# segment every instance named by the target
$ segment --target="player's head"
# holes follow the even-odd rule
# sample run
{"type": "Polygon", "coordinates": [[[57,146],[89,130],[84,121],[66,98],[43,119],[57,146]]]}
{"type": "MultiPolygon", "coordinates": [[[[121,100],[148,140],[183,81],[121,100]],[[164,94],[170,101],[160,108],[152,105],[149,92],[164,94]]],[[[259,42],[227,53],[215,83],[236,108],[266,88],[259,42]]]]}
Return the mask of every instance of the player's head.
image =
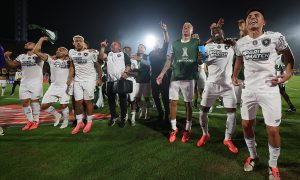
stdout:
{"type": "Polygon", "coordinates": [[[123,48],[123,52],[126,53],[130,58],[131,54],[131,49],[132,51],[131,47],[127,46],[123,48]]]}
{"type": "Polygon", "coordinates": [[[115,42],[112,42],[111,47],[111,51],[115,53],[122,51],[121,50],[121,43],[117,41],[113,41],[115,42]]]}
{"type": "Polygon", "coordinates": [[[264,26],[265,26],[266,22],[265,20],[263,11],[259,9],[255,8],[249,10],[246,15],[246,24],[247,30],[253,31],[257,30],[262,31],[264,26]]]}
{"type": "Polygon", "coordinates": [[[137,53],[140,54],[144,54],[146,52],[146,48],[144,44],[139,44],[138,47],[137,53]]]}
{"type": "Polygon", "coordinates": [[[240,37],[243,37],[247,35],[247,30],[246,23],[244,19],[241,19],[237,21],[239,30],[240,31],[239,35],[240,33],[240,37]]]}
{"type": "Polygon", "coordinates": [[[56,52],[56,57],[59,58],[64,58],[68,56],[68,52],[67,48],[63,47],[59,47],[56,52]]]}
{"type": "Polygon", "coordinates": [[[27,51],[30,51],[34,49],[35,45],[35,43],[33,42],[28,42],[24,45],[24,49],[27,51]]]}
{"type": "Polygon", "coordinates": [[[212,28],[211,29],[211,37],[213,41],[218,43],[224,40],[224,34],[223,30],[219,27],[214,27],[212,28]]]}
{"type": "Polygon", "coordinates": [[[193,27],[191,23],[187,22],[185,22],[182,29],[182,35],[186,37],[191,37],[192,33],[193,33],[193,27]]]}
{"type": "Polygon", "coordinates": [[[73,43],[74,47],[76,50],[80,50],[84,49],[85,45],[84,38],[80,35],[75,35],[73,38],[73,43]]]}

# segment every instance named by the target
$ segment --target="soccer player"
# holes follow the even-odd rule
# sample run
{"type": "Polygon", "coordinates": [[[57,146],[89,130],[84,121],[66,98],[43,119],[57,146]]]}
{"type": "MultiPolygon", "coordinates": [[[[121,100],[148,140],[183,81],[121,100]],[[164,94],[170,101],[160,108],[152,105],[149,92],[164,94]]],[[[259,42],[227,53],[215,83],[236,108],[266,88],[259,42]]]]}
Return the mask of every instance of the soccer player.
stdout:
{"type": "Polygon", "coordinates": [[[52,57],[42,52],[41,51],[42,44],[46,41],[48,41],[48,37],[41,37],[37,43],[35,47],[33,52],[42,60],[48,62],[50,66],[51,76],[51,82],[50,86],[44,96],[42,101],[41,110],[44,110],[55,117],[54,126],[58,125],[62,116],[61,114],[56,111],[52,104],[59,101],[62,110],[63,118],[63,122],[60,128],[62,129],[68,127],[69,117],[69,110],[68,106],[70,97],[67,93],[67,80],[69,72],[70,62],[68,56],[68,50],[64,47],[60,47],[58,48],[54,57],[52,57]]]}
{"type": "Polygon", "coordinates": [[[193,27],[191,23],[187,22],[183,24],[182,33],[182,38],[173,42],[170,54],[167,58],[165,65],[160,74],[157,78],[157,83],[161,84],[164,76],[168,69],[172,66],[172,73],[170,86],[169,90],[170,108],[170,117],[171,129],[169,138],[169,142],[172,143],[176,140],[176,135],[178,131],[176,119],[177,108],[177,104],[179,99],[179,91],[181,91],[184,98],[185,105],[186,111],[186,126],[181,139],[181,142],[187,142],[190,138],[192,122],[192,108],[191,103],[193,99],[194,91],[194,82],[198,77],[198,64],[202,64],[201,63],[198,58],[198,50],[199,40],[191,38],[193,31],[193,27]]]}
{"type": "MultiPolygon", "coordinates": [[[[128,97],[131,108],[131,117],[130,122],[131,126],[135,126],[136,125],[135,121],[136,115],[136,111],[137,107],[135,99],[137,92],[137,86],[136,79],[135,79],[137,75],[138,67],[138,61],[132,58],[130,59],[131,63],[131,67],[129,73],[128,71],[128,76],[127,80],[131,80],[133,83],[133,92],[128,94],[129,97],[128,97]]],[[[127,54],[130,58],[131,56],[131,48],[129,47],[124,47],[123,50],[123,52],[127,54]]]]}
{"type": "Polygon", "coordinates": [[[235,86],[239,83],[237,77],[242,64],[244,64],[245,82],[244,80],[245,87],[242,92],[242,105],[241,109],[242,123],[245,139],[250,155],[247,159],[244,165],[244,171],[253,171],[258,161],[258,156],[255,145],[255,135],[253,129],[255,124],[256,108],[257,105],[261,106],[268,137],[269,155],[269,179],[280,179],[279,170],[277,166],[278,158],[280,154],[280,150],[281,142],[279,132],[279,126],[281,122],[281,100],[278,85],[287,81],[292,75],[292,71],[294,63],[294,58],[292,52],[287,43],[284,36],[281,33],[268,31],[264,33],[263,29],[266,23],[265,19],[264,12],[259,9],[250,9],[246,15],[246,26],[248,31],[248,35],[238,40],[236,46],[236,59],[232,81],[235,86]],[[285,66],[285,72],[280,78],[276,76],[275,65],[278,54],[276,53],[282,54],[285,66]]]}
{"type": "Polygon", "coordinates": [[[199,120],[203,133],[202,137],[198,140],[197,145],[199,147],[203,147],[210,137],[208,130],[208,113],[210,108],[214,103],[217,98],[221,96],[223,99],[224,106],[227,112],[227,118],[226,125],[225,138],[223,144],[228,147],[230,151],[234,153],[238,153],[238,149],[234,145],[231,139],[231,137],[234,132],[236,124],[236,99],[233,87],[231,83],[232,67],[234,55],[234,49],[229,45],[224,43],[224,35],[223,30],[219,27],[213,27],[211,30],[212,43],[207,44],[205,47],[207,54],[207,58],[206,63],[208,67],[208,78],[206,82],[202,97],[199,120]]]}
{"type": "MultiPolygon", "coordinates": [[[[125,53],[121,51],[121,43],[117,42],[113,42],[111,45],[111,52],[107,53],[104,53],[105,49],[108,45],[107,41],[106,40],[102,42],[101,43],[101,47],[99,55],[99,58],[107,63],[107,93],[109,106],[111,115],[111,119],[108,124],[109,126],[113,126],[117,120],[119,122],[119,118],[116,112],[116,93],[113,91],[114,81],[117,81],[121,79],[126,79],[128,78],[128,74],[131,65],[129,56],[125,53]]],[[[123,128],[125,125],[125,120],[127,113],[127,95],[122,93],[118,93],[120,103],[121,113],[121,119],[119,123],[119,127],[123,128]]]]}
{"type": "Polygon", "coordinates": [[[141,44],[139,44],[137,54],[132,58],[135,59],[138,63],[138,73],[136,77],[136,82],[137,90],[136,97],[135,97],[137,105],[140,107],[140,111],[139,118],[143,118],[142,117],[144,113],[144,118],[145,120],[150,119],[149,111],[150,103],[150,90],[151,92],[150,85],[150,63],[146,54],[146,49],[145,45],[141,44]],[[143,95],[145,102],[143,106],[141,100],[141,99],[143,95]]]}
{"type": "Polygon", "coordinates": [[[12,52],[8,51],[4,54],[7,65],[11,67],[15,67],[22,66],[22,75],[21,84],[19,90],[19,95],[23,108],[24,113],[28,121],[26,125],[22,129],[23,131],[30,130],[38,128],[39,122],[40,109],[39,98],[41,98],[43,94],[43,88],[42,84],[43,80],[43,75],[42,71],[44,62],[37,57],[33,52],[34,46],[35,48],[35,43],[31,42],[27,42],[24,47],[27,52],[18,56],[15,60],[11,60],[10,56],[11,56],[12,52]],[[32,107],[30,107],[30,102],[32,107]]]}
{"type": "MultiPolygon", "coordinates": [[[[287,82],[278,85],[279,87],[280,93],[281,95],[284,99],[288,105],[288,109],[286,109],[286,112],[295,112],[296,110],[295,106],[292,103],[289,96],[286,92],[285,89],[285,84],[288,82],[286,81],[287,82]]],[[[278,59],[275,66],[276,68],[276,75],[279,76],[283,75],[284,73],[284,64],[282,59],[282,55],[280,54],[278,57],[278,59]]]]}
{"type": "Polygon", "coordinates": [[[94,92],[95,86],[102,83],[102,73],[100,65],[98,62],[98,54],[85,48],[84,38],[79,35],[73,36],[73,44],[75,49],[71,49],[69,52],[69,56],[71,60],[70,67],[69,77],[68,78],[67,85],[70,86],[74,78],[74,90],[75,104],[76,108],[75,109],[77,124],[75,128],[73,129],[72,134],[77,134],[80,129],[84,127],[83,133],[87,133],[91,130],[93,115],[93,105],[92,101],[94,97],[94,92]],[[85,104],[86,111],[87,117],[87,122],[86,126],[82,121],[83,117],[83,104],[85,104]],[[98,74],[97,81],[96,79],[96,70],[98,74]],[[75,72],[75,79],[74,77],[75,72]]]}
{"type": "Polygon", "coordinates": [[[160,44],[159,40],[156,40],[154,47],[154,48],[149,54],[149,59],[151,66],[151,86],[152,94],[154,101],[156,109],[157,109],[159,120],[163,120],[168,123],[169,121],[169,115],[170,111],[169,106],[169,91],[170,77],[170,73],[167,73],[164,77],[161,84],[159,86],[156,82],[156,78],[160,73],[163,68],[166,58],[169,42],[169,36],[167,26],[165,23],[161,22],[161,26],[163,33],[164,40],[163,43],[162,48],[159,48],[160,44]],[[162,100],[164,108],[164,112],[161,104],[161,99],[162,100]],[[161,98],[160,97],[161,94],[161,98]]]}
{"type": "Polygon", "coordinates": [[[7,83],[7,69],[5,68],[1,68],[0,71],[0,80],[1,92],[1,96],[4,96],[5,90],[7,83]]]}

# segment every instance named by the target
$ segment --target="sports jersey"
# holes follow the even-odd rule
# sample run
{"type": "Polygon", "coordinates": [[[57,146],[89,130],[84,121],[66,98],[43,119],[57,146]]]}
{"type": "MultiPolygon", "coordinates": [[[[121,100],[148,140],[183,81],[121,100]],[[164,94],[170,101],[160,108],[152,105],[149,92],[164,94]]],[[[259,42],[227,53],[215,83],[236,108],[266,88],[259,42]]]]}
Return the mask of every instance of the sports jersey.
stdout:
{"type": "Polygon", "coordinates": [[[234,51],[232,47],[228,45],[224,44],[223,44],[210,43],[205,46],[207,54],[207,58],[206,63],[208,66],[208,74],[207,82],[211,82],[230,85],[231,81],[232,69],[233,60],[234,56],[234,51]]]}
{"type": "Polygon", "coordinates": [[[121,78],[122,74],[125,70],[126,65],[131,65],[129,56],[125,53],[121,52],[113,53],[115,52],[109,52],[107,55],[107,81],[110,82],[118,80],[121,78]]]}
{"type": "Polygon", "coordinates": [[[37,57],[37,55],[33,54],[34,55],[24,54],[20,54],[16,59],[16,61],[20,62],[22,71],[22,75],[21,84],[27,85],[38,84],[42,84],[43,78],[43,74],[42,69],[43,71],[43,66],[44,62],[37,57]]]}
{"type": "Polygon", "coordinates": [[[172,76],[171,80],[173,81],[182,80],[194,80],[198,78],[198,64],[197,60],[198,50],[199,41],[196,39],[191,38],[188,42],[181,42],[181,39],[175,41],[172,45],[170,54],[174,54],[174,59],[172,63],[172,76]]]}
{"type": "Polygon", "coordinates": [[[51,78],[51,85],[62,86],[62,87],[67,86],[66,84],[68,77],[69,74],[70,60],[66,60],[58,59],[54,60],[49,55],[47,60],[50,66],[51,78]]]}
{"type": "Polygon", "coordinates": [[[254,91],[263,91],[274,92],[279,91],[278,87],[271,87],[271,81],[276,75],[275,64],[278,56],[277,51],[285,50],[288,46],[284,36],[280,33],[276,32],[267,31],[257,38],[253,39],[248,35],[244,37],[237,41],[236,48],[236,56],[243,56],[244,66],[245,79],[244,84],[245,82],[245,88],[254,91]]]}
{"type": "Polygon", "coordinates": [[[79,52],[73,49],[72,48],[69,52],[69,56],[73,62],[75,69],[75,81],[94,81],[96,78],[96,71],[94,65],[95,62],[97,62],[98,53],[97,52],[93,52],[87,49],[84,50],[79,52]]]}

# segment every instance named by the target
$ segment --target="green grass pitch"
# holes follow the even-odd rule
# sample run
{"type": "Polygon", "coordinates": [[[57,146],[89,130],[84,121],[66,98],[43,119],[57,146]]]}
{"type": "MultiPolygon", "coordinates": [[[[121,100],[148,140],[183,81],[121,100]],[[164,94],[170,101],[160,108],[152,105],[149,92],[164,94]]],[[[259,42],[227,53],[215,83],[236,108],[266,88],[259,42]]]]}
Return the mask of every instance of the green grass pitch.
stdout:
{"type": "MultiPolygon", "coordinates": [[[[167,131],[162,128],[156,120],[156,111],[152,108],[150,121],[139,120],[135,128],[127,125],[122,129],[117,126],[107,127],[107,121],[94,121],[91,132],[87,134],[80,133],[74,137],[71,133],[72,128],[60,129],[51,125],[42,125],[36,130],[22,132],[20,127],[5,128],[5,136],[0,136],[0,179],[99,179],[254,179],[267,179],[268,155],[268,149],[266,132],[261,113],[259,111],[256,132],[256,140],[258,144],[258,153],[260,157],[260,163],[254,172],[243,172],[243,163],[249,155],[243,139],[240,114],[238,109],[236,133],[233,138],[236,145],[239,149],[239,154],[232,154],[222,143],[224,136],[226,116],[223,109],[214,108],[213,112],[209,117],[209,128],[211,135],[211,140],[202,148],[196,147],[196,143],[202,133],[200,129],[198,118],[198,110],[194,109],[193,117],[192,136],[188,143],[180,143],[181,133],[178,134],[176,142],[172,144],[168,143],[167,131]]],[[[300,77],[295,76],[288,82],[286,90],[297,109],[296,113],[289,113],[283,112],[281,127],[282,147],[278,165],[283,179],[300,179],[300,140],[300,77]]],[[[6,96],[0,98],[0,105],[19,104],[18,96],[9,96],[11,86],[7,86],[6,96]]],[[[184,127],[184,107],[181,99],[178,115],[179,127],[184,127]]],[[[97,110],[97,112],[108,113],[107,103],[105,108],[97,110]]],[[[283,99],[282,103],[284,111],[287,106],[283,99]]]]}

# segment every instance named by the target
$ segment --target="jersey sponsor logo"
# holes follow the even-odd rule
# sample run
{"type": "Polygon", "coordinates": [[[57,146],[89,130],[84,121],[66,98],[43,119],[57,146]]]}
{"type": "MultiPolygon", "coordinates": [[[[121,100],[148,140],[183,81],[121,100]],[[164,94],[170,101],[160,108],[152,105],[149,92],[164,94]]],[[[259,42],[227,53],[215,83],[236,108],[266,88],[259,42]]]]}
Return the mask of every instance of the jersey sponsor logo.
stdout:
{"type": "Polygon", "coordinates": [[[74,57],[72,58],[75,63],[80,64],[86,64],[87,63],[87,59],[82,59],[82,57],[74,57]]]}
{"type": "MultiPolygon", "coordinates": [[[[23,66],[31,67],[32,66],[36,66],[36,63],[31,61],[22,61],[21,64],[23,66]]],[[[29,59],[29,58],[28,57],[28,59],[29,59]]]]}
{"type": "Polygon", "coordinates": [[[209,52],[209,56],[212,58],[226,58],[228,54],[228,52],[223,52],[220,50],[212,50],[210,51],[209,52]]]}
{"type": "Polygon", "coordinates": [[[88,53],[84,53],[84,56],[88,56],[88,53]]]}
{"type": "Polygon", "coordinates": [[[66,63],[56,62],[58,61],[54,62],[54,67],[64,69],[69,69],[69,65],[66,61],[66,63]]]}
{"type": "Polygon", "coordinates": [[[261,49],[255,49],[251,50],[246,50],[242,52],[243,57],[244,55],[245,60],[260,61],[265,61],[269,59],[270,53],[270,52],[263,53],[262,54],[261,49]]]}
{"type": "Polygon", "coordinates": [[[193,62],[193,59],[189,59],[188,52],[188,48],[187,47],[183,47],[182,50],[183,51],[182,55],[182,59],[179,59],[178,62],[193,62]]]}
{"type": "Polygon", "coordinates": [[[252,43],[253,45],[257,45],[258,43],[257,39],[256,41],[255,39],[252,43]]]}
{"type": "Polygon", "coordinates": [[[264,39],[262,40],[262,44],[266,47],[270,45],[271,41],[271,39],[269,38],[264,39]]]}

